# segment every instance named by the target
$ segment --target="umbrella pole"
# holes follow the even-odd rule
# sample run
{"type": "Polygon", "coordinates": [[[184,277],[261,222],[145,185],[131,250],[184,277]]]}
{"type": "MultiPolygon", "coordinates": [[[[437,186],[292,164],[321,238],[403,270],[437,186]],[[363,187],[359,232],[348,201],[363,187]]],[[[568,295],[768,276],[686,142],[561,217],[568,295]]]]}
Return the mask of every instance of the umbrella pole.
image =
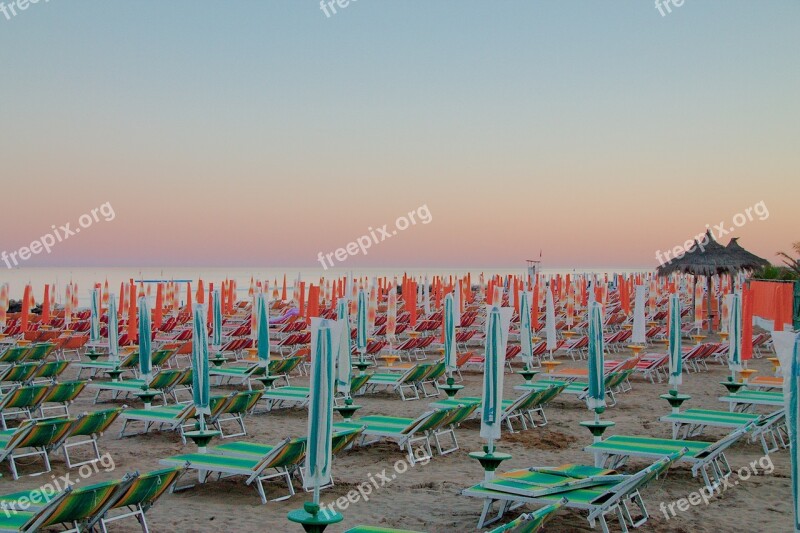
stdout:
{"type": "Polygon", "coordinates": [[[713,333],[713,320],[712,297],[712,277],[707,275],[707,295],[708,317],[708,332],[709,334],[713,333]]]}

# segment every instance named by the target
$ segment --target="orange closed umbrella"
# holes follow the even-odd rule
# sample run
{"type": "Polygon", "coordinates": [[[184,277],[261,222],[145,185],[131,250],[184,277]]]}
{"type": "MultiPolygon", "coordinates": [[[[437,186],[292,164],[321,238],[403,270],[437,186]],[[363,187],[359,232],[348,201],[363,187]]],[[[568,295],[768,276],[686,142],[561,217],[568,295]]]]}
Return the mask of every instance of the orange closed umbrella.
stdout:
{"type": "Polygon", "coordinates": [[[50,294],[49,285],[45,283],[44,290],[44,295],[42,303],[41,323],[44,325],[48,324],[50,320],[51,311],[50,302],[50,294]]]}
{"type": "Polygon", "coordinates": [[[7,320],[8,300],[8,283],[0,284],[0,327],[5,328],[7,320]]]}
{"type": "Polygon", "coordinates": [[[281,300],[285,302],[287,299],[287,284],[286,275],[284,272],[283,281],[283,282],[281,294],[281,300]]]}
{"type": "Polygon", "coordinates": [[[196,302],[199,304],[203,304],[205,299],[204,290],[203,280],[199,278],[196,296],[196,302]]]}
{"type": "Polygon", "coordinates": [[[164,296],[163,285],[160,281],[157,285],[155,308],[153,312],[153,327],[157,330],[159,329],[162,322],[163,314],[163,304],[164,296]]]}
{"type": "Polygon", "coordinates": [[[138,339],[138,315],[137,306],[136,287],[135,283],[131,283],[129,288],[128,309],[128,337],[132,343],[136,343],[138,339]]]}
{"type": "Polygon", "coordinates": [[[21,326],[21,331],[23,335],[28,331],[30,308],[31,288],[30,284],[25,286],[23,299],[22,303],[21,326]]]}

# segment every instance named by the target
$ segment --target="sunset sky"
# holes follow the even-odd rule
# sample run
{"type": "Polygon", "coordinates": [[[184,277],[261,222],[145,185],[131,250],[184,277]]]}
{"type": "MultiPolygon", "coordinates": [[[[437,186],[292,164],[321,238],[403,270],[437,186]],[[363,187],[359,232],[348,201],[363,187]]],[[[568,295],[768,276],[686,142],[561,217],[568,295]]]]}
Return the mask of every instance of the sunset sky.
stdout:
{"type": "Polygon", "coordinates": [[[0,153],[4,217],[0,229],[0,251],[13,252],[60,226],[108,202],[115,212],[21,266],[317,266],[317,252],[328,253],[425,204],[432,221],[412,226],[349,261],[352,267],[422,266],[439,267],[514,265],[542,252],[545,266],[656,267],[655,250],[668,250],[721,221],[729,229],[735,215],[760,202],[769,210],[721,239],[737,236],[745,247],[770,260],[800,238],[800,30],[800,3],[792,1],[690,0],[663,17],[649,0],[569,1],[357,0],[328,18],[316,0],[119,2],[55,0],[33,4],[9,19],[0,13],[0,153]]]}

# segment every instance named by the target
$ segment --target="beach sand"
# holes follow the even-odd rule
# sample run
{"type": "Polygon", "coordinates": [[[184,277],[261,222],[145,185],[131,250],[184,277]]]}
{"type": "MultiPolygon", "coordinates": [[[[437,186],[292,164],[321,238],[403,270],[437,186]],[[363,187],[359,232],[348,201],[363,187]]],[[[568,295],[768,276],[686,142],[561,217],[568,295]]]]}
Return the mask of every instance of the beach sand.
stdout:
{"type": "MultiPolygon", "coordinates": [[[[413,467],[398,463],[398,470],[406,470],[385,486],[373,490],[366,502],[363,498],[341,510],[345,521],[326,530],[335,533],[360,524],[435,532],[476,530],[482,502],[460,495],[461,490],[481,481],[483,473],[478,463],[467,456],[483,446],[477,419],[464,424],[457,432],[460,450],[413,467]]],[[[775,468],[773,474],[753,476],[728,489],[720,496],[667,519],[659,507],[698,491],[702,486],[684,463],[673,467],[666,478],[651,483],[642,493],[651,516],[644,530],[663,532],[791,531],[791,483],[788,451],[770,454],[775,468]]],[[[262,505],[255,489],[234,477],[165,496],[146,514],[151,531],[301,531],[300,527],[287,521],[286,514],[311,498],[300,490],[289,500],[262,505]]],[[[590,443],[590,434],[577,423],[593,416],[576,397],[562,395],[546,409],[549,424],[514,434],[504,433],[497,449],[514,455],[500,470],[576,462],[591,465],[593,457],[581,449],[590,443]]],[[[125,471],[159,469],[158,459],[195,450],[193,444],[183,447],[176,433],[154,433],[121,439],[117,436],[122,423],[118,420],[100,440],[101,452],[111,452],[116,471],[95,473],[86,483],[121,476],[125,471]]],[[[670,437],[670,427],[657,419],[670,411],[666,402],[658,398],[669,386],[633,378],[633,391],[619,395],[617,404],[602,416],[617,423],[607,434],[628,434],[670,437]]],[[[395,464],[405,457],[394,444],[385,443],[348,450],[333,459],[335,486],[321,492],[322,504],[330,503],[385,470],[388,477],[395,473],[395,464]]],[[[283,437],[306,435],[306,409],[283,409],[247,417],[248,440],[273,444],[283,437]]],[[[684,407],[723,409],[728,406],[717,399],[725,390],[718,383],[729,375],[726,367],[713,363],[709,372],[685,375],[681,391],[693,397],[684,407]]],[[[413,417],[423,412],[432,399],[403,402],[397,394],[379,393],[356,398],[363,407],[358,415],[380,414],[413,417]]],[[[583,513],[562,509],[545,531],[592,531],[583,513]]],[[[727,454],[734,471],[764,456],[760,445],[739,441],[727,454]]],[[[12,481],[7,466],[3,466],[0,493],[36,487],[49,481],[49,474],[12,481]]],[[[73,414],[110,405],[111,401],[92,406],[93,391],[86,390],[70,410],[73,414]]],[[[481,373],[465,372],[465,388],[459,396],[480,396],[481,373]]],[[[505,375],[505,398],[515,397],[514,386],[523,382],[519,375],[505,375]]],[[[133,519],[113,524],[113,531],[141,531],[133,519]]],[[[771,364],[764,358],[750,363],[762,375],[771,375],[771,364]]],[[[67,470],[60,454],[53,460],[53,475],[63,475],[67,470]]],[[[283,495],[286,488],[274,483],[267,483],[268,497],[283,495]]],[[[635,459],[623,471],[646,465],[645,460],[635,459]]],[[[307,377],[294,377],[292,384],[307,385],[307,377]]],[[[719,437],[725,432],[711,428],[705,435],[719,437]]],[[[520,514],[517,510],[507,514],[503,524],[520,514]]],[[[609,516],[612,530],[619,530],[616,520],[609,516]]],[[[565,367],[573,365],[562,357],[565,367]]],[[[22,473],[33,468],[21,466],[22,473]]]]}

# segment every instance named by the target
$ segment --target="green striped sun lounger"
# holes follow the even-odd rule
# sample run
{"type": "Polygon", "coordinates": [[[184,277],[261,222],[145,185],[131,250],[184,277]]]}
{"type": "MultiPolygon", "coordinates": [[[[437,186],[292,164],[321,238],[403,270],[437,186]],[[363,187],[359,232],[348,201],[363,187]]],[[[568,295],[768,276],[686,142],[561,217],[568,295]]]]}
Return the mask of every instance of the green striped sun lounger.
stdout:
{"type": "Polygon", "coordinates": [[[415,365],[401,373],[377,373],[371,374],[367,383],[368,390],[374,391],[379,387],[384,387],[399,392],[403,401],[416,400],[420,398],[419,394],[422,387],[421,382],[434,370],[435,364],[433,363],[415,365]]]}
{"type": "Polygon", "coordinates": [[[39,407],[40,418],[46,418],[45,411],[49,412],[55,410],[64,411],[57,416],[69,416],[69,406],[86,387],[87,381],[76,380],[74,381],[69,381],[53,384],[43,399],[39,407]],[[53,406],[46,406],[46,404],[58,404],[53,406]]]}
{"type": "Polygon", "coordinates": [[[262,401],[266,403],[266,412],[275,408],[290,407],[306,407],[310,400],[310,388],[297,386],[285,386],[275,388],[265,389],[261,398],[262,401]]]}
{"type": "Polygon", "coordinates": [[[33,383],[46,382],[54,382],[64,373],[71,363],[68,361],[58,360],[44,362],[40,365],[32,377],[33,383]]]}
{"type": "MultiPolygon", "coordinates": [[[[93,382],[88,385],[89,388],[97,390],[94,403],[98,402],[102,393],[107,391],[113,393],[113,399],[116,400],[122,393],[126,396],[139,392],[143,392],[146,388],[144,380],[138,379],[128,379],[117,381],[93,382]]],[[[167,391],[179,381],[185,370],[177,369],[166,369],[158,372],[152,377],[149,386],[149,391],[158,391],[165,406],[167,402],[167,391]]]]}
{"type": "MultiPolygon", "coordinates": [[[[512,421],[519,421],[522,430],[528,429],[527,421],[530,421],[531,427],[536,427],[536,423],[533,415],[536,412],[543,413],[542,400],[546,398],[551,392],[554,386],[543,389],[528,389],[519,397],[513,400],[504,400],[502,404],[503,410],[501,414],[501,421],[505,421],[508,430],[512,433],[514,432],[512,421]]],[[[482,398],[478,397],[463,397],[456,399],[451,399],[443,400],[430,404],[433,408],[444,408],[470,404],[478,406],[482,405],[482,398]]]]}
{"type": "Polygon", "coordinates": [[[716,442],[709,442],[663,439],[648,437],[615,435],[586,447],[585,451],[595,454],[596,464],[605,465],[609,468],[616,468],[622,465],[631,457],[641,457],[648,458],[661,457],[686,449],[681,458],[682,461],[690,463],[693,477],[701,473],[708,490],[713,490],[713,485],[709,475],[709,469],[717,484],[730,475],[731,469],[724,452],[751,429],[751,423],[734,431],[716,442]]]}
{"type": "Polygon", "coordinates": [[[0,382],[11,383],[25,383],[31,380],[40,366],[40,362],[25,362],[13,365],[6,368],[0,372],[0,382]]]}
{"type": "Polygon", "coordinates": [[[163,495],[172,489],[186,469],[182,467],[174,467],[150,472],[140,475],[123,491],[119,491],[119,495],[108,509],[103,514],[97,514],[88,522],[86,530],[91,532],[98,524],[101,531],[107,531],[107,524],[126,518],[133,517],[137,519],[144,533],[149,531],[145,515],[163,495]]]}
{"type": "MultiPolygon", "coordinates": [[[[286,483],[290,494],[271,500],[276,501],[284,500],[295,494],[291,477],[293,473],[301,464],[305,456],[305,439],[298,439],[286,438],[260,457],[240,457],[215,453],[199,453],[178,455],[160,460],[161,464],[169,466],[175,465],[179,466],[186,465],[187,468],[197,470],[199,483],[205,483],[209,477],[216,474],[217,478],[233,476],[244,476],[246,486],[254,483],[261,499],[262,504],[266,504],[267,500],[263,482],[275,478],[282,478],[286,483]],[[276,472],[267,473],[272,470],[276,472]]],[[[176,488],[176,490],[183,490],[191,486],[176,488]]]]}
{"type": "Polygon", "coordinates": [[[13,388],[0,398],[0,420],[3,430],[7,429],[7,420],[10,418],[20,418],[29,419],[33,418],[32,414],[40,407],[50,388],[50,384],[37,384],[39,385],[20,386],[13,388]]]}
{"type": "Polygon", "coordinates": [[[76,420],[69,432],[53,445],[54,452],[62,448],[68,468],[71,468],[101,460],[97,440],[119,416],[125,407],[120,407],[81,414],[76,420]],[[89,459],[78,462],[73,462],[69,454],[71,448],[89,445],[93,454],[89,459]]]}
{"type": "MultiPolygon", "coordinates": [[[[553,386],[558,387],[563,387],[561,392],[566,394],[575,395],[582,400],[586,400],[588,393],[588,383],[583,381],[552,380],[548,379],[540,379],[529,384],[527,383],[513,387],[517,390],[523,391],[532,389],[539,390],[553,386]]],[[[621,372],[611,373],[605,376],[605,381],[606,393],[611,401],[608,406],[616,406],[616,398],[614,394],[614,389],[620,386],[629,377],[630,372],[621,372]]]]}
{"type": "Polygon", "coordinates": [[[603,532],[609,533],[606,515],[613,513],[618,519],[623,531],[643,525],[649,518],[639,490],[667,471],[672,464],[681,457],[682,450],[660,459],[651,465],[632,475],[621,475],[612,470],[581,465],[570,464],[557,467],[537,467],[500,474],[494,478],[464,490],[463,495],[483,499],[484,503],[478,527],[498,521],[510,510],[526,504],[550,504],[559,503],[566,507],[588,512],[589,525],[593,528],[598,521],[603,532]],[[643,517],[634,523],[631,507],[638,508],[643,517]],[[495,504],[499,504],[499,509],[493,518],[487,519],[495,504]]]}
{"type": "Polygon", "coordinates": [[[244,417],[254,406],[258,402],[262,396],[263,391],[257,391],[243,391],[231,394],[221,408],[213,409],[214,413],[208,420],[220,431],[222,439],[248,435],[244,421],[244,417]],[[225,433],[223,424],[229,422],[235,422],[238,426],[238,431],[231,433],[225,433]]]}
{"type": "Polygon", "coordinates": [[[420,531],[401,529],[373,526],[359,525],[345,531],[345,533],[425,533],[420,531]]]}
{"type": "Polygon", "coordinates": [[[780,427],[785,423],[785,411],[781,409],[768,415],[714,410],[693,409],[686,410],[661,417],[660,421],[671,423],[673,439],[684,439],[702,434],[706,427],[717,427],[731,429],[750,425],[753,432],[749,442],[760,441],[766,455],[777,450],[779,446],[786,447],[785,441],[783,440],[780,427]],[[771,445],[767,443],[767,438],[771,439],[771,445]]]}
{"type": "Polygon", "coordinates": [[[406,451],[409,461],[413,464],[421,460],[428,460],[433,456],[430,440],[430,436],[436,431],[445,428],[453,415],[454,408],[429,410],[416,418],[409,418],[378,415],[362,417],[353,421],[334,423],[334,429],[351,429],[358,427],[365,426],[360,445],[368,445],[384,439],[394,441],[401,449],[406,451]],[[422,443],[423,455],[413,449],[416,443],[422,443]],[[367,437],[373,438],[367,442],[367,437]]]}
{"type": "MultiPolygon", "coordinates": [[[[179,404],[159,407],[153,407],[149,409],[126,409],[122,416],[124,423],[119,435],[121,437],[130,436],[148,433],[152,427],[156,427],[162,431],[178,431],[184,445],[186,442],[183,428],[189,424],[188,420],[195,416],[196,411],[193,404],[179,404]],[[126,430],[131,422],[142,422],[144,425],[143,431],[126,434],[126,430]]],[[[213,400],[212,398],[212,414],[213,412],[213,400]]]]}
{"type": "Polygon", "coordinates": [[[21,458],[41,456],[44,462],[45,470],[33,474],[39,474],[51,471],[49,453],[53,448],[64,436],[68,435],[76,419],[64,418],[35,421],[26,421],[16,429],[0,431],[0,462],[8,460],[12,475],[15,480],[19,477],[16,466],[16,460],[21,458]]]}
{"type": "Polygon", "coordinates": [[[31,348],[30,346],[14,346],[9,348],[0,355],[0,364],[12,364],[22,362],[26,357],[31,348]]]}
{"type": "Polygon", "coordinates": [[[135,373],[139,363],[139,355],[138,351],[134,351],[125,356],[124,359],[117,361],[93,361],[77,363],[79,370],[78,379],[84,370],[91,370],[91,377],[96,376],[98,372],[102,372],[118,370],[135,373]]]}
{"type": "MultiPolygon", "coordinates": [[[[240,384],[247,385],[248,390],[252,389],[252,381],[257,378],[265,375],[265,368],[258,363],[253,363],[246,366],[231,366],[211,367],[209,370],[209,376],[216,376],[218,379],[218,384],[222,384],[224,380],[231,382],[235,381],[240,384]]],[[[297,368],[303,361],[303,357],[289,357],[285,359],[277,359],[269,361],[269,371],[270,375],[282,377],[289,386],[289,374],[297,368]]]]}
{"type": "MultiPolygon", "coordinates": [[[[86,531],[86,524],[94,517],[105,513],[131,484],[135,478],[136,474],[128,474],[121,480],[109,481],[79,488],[69,488],[52,498],[37,510],[24,511],[20,510],[13,513],[0,513],[0,532],[27,532],[40,531],[51,526],[62,525],[66,527],[66,531],[78,533],[86,531]]],[[[23,493],[9,496],[23,497],[23,493]]]]}
{"type": "Polygon", "coordinates": [[[719,398],[720,401],[729,403],[731,411],[740,411],[745,412],[752,411],[755,406],[763,406],[782,407],[784,404],[784,396],[783,392],[762,391],[745,389],[738,392],[726,395],[719,398]]]}

